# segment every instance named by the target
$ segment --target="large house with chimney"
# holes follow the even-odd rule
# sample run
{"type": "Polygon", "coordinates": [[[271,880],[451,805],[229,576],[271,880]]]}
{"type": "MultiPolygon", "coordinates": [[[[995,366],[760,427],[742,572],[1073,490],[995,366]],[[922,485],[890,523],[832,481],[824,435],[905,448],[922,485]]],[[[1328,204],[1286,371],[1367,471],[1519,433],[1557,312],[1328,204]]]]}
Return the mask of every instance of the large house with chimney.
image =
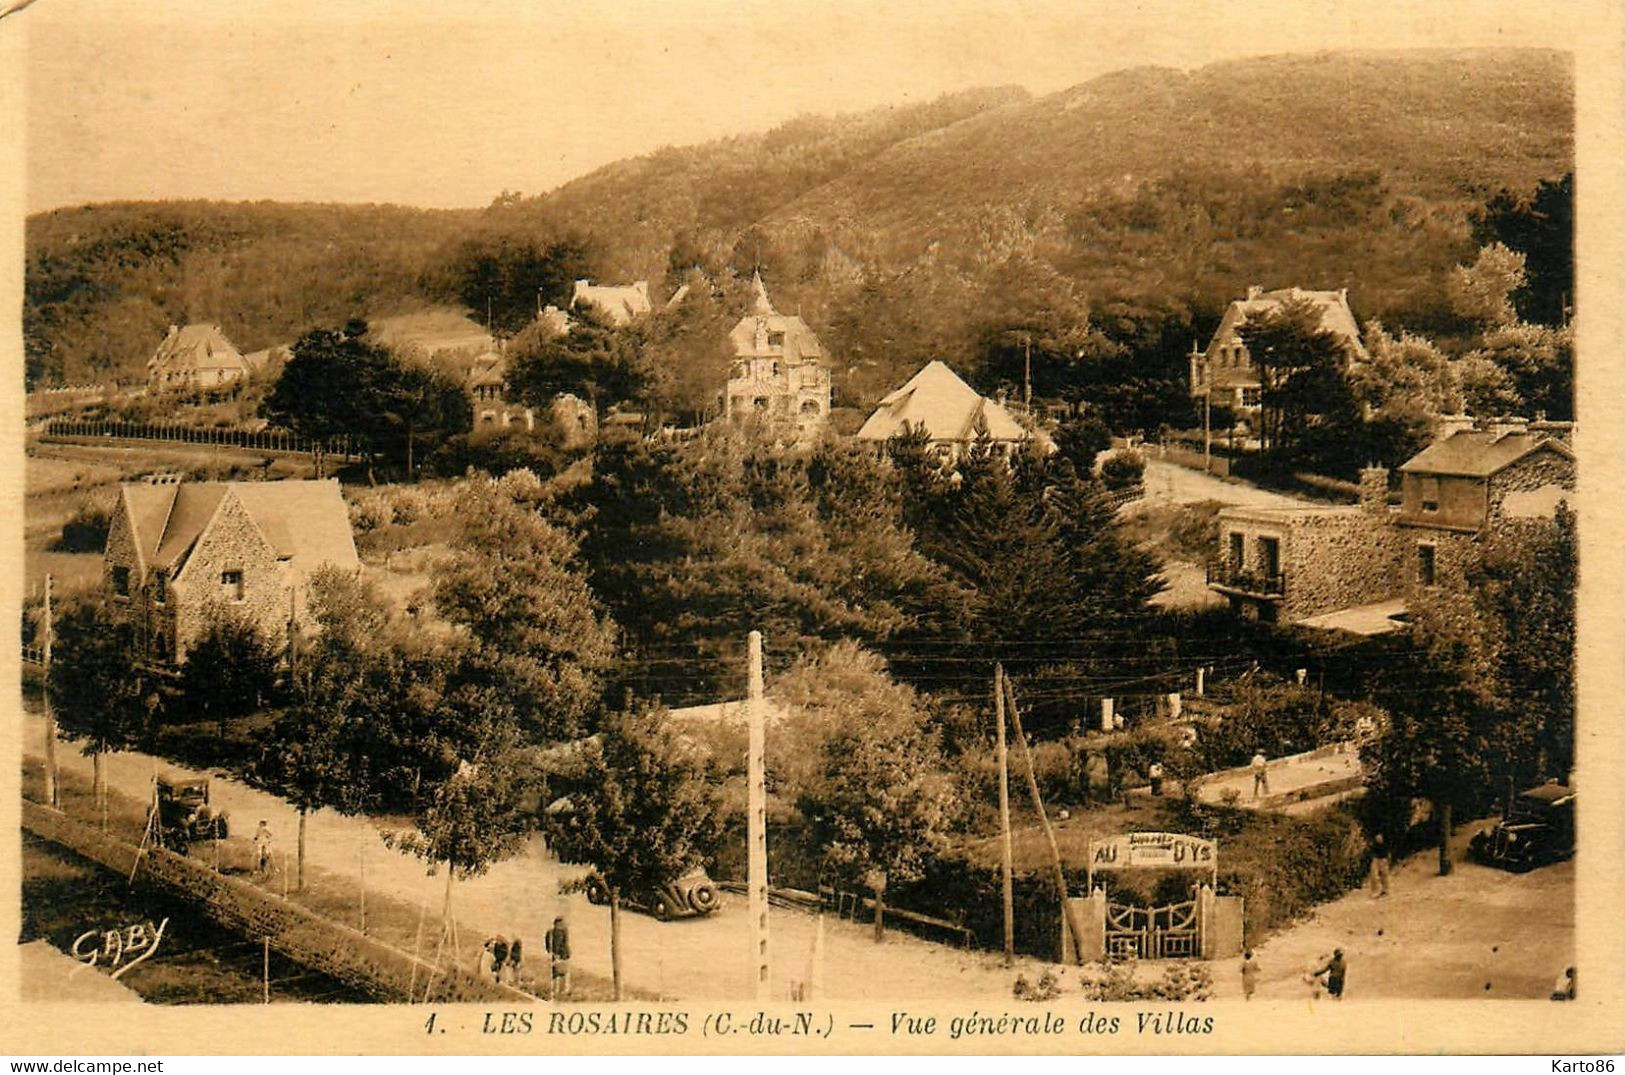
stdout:
{"type": "Polygon", "coordinates": [[[189,324],[185,326],[172,325],[147,364],[149,386],[156,390],[173,390],[223,387],[247,379],[253,367],[224,334],[218,324],[189,324]]]}
{"type": "Polygon", "coordinates": [[[754,302],[752,311],[740,320],[728,335],[734,363],[723,393],[723,416],[730,421],[757,419],[793,432],[798,439],[814,438],[827,424],[831,402],[831,377],[822,345],[814,332],[800,316],[780,313],[774,308],[759,274],[753,277],[754,302]]]}
{"type": "Polygon", "coordinates": [[[336,480],[319,481],[127,483],[121,486],[106,544],[103,582],[115,615],[129,625],[144,660],[157,665],[178,665],[219,612],[241,616],[281,647],[310,625],[308,587],[312,574],[327,566],[352,571],[360,567],[345,503],[336,480]]]}
{"type": "Polygon", "coordinates": [[[1262,382],[1258,366],[1243,342],[1238,329],[1293,304],[1310,304],[1319,314],[1319,327],[1341,340],[1351,362],[1363,360],[1367,357],[1345,289],[1330,291],[1307,290],[1296,287],[1268,291],[1252,285],[1244,299],[1231,301],[1205,350],[1193,350],[1189,357],[1190,395],[1197,400],[1206,397],[1213,406],[1227,408],[1239,416],[1255,417],[1261,408],[1262,382]]]}
{"type": "Polygon", "coordinates": [[[1389,478],[1386,468],[1374,467],[1362,471],[1358,506],[1226,507],[1218,513],[1218,553],[1207,569],[1208,585],[1243,615],[1269,622],[1373,634],[1396,630],[1409,600],[1430,587],[1462,588],[1477,546],[1486,536],[1533,521],[1552,519],[1560,503],[1573,499],[1575,472],[1569,424],[1512,420],[1450,430],[1400,467],[1400,504],[1388,504],[1389,478]]]}

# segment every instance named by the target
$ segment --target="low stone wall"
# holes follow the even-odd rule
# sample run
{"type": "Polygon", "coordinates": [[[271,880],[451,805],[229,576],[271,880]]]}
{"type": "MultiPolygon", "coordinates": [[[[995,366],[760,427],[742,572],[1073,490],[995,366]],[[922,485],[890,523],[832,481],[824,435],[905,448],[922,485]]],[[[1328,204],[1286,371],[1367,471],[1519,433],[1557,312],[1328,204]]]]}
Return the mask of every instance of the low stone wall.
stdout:
{"type": "Polygon", "coordinates": [[[387,1001],[432,999],[438,1002],[501,1000],[532,1003],[538,999],[516,988],[487,981],[461,969],[435,968],[431,963],[329,919],[245,881],[216,873],[205,865],[163,849],[142,850],[43,805],[24,800],[22,822],[26,831],[129,877],[140,857],[139,875],[170,893],[193,903],[219,924],[251,939],[268,938],[271,947],[289,959],[387,1001]]]}

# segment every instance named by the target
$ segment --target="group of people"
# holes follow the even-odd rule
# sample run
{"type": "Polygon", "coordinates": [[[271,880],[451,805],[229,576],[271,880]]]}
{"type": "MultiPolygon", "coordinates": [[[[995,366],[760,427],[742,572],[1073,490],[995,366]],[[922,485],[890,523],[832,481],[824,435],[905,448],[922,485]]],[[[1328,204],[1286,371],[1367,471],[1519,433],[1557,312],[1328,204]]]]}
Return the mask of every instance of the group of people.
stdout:
{"type": "MultiPolygon", "coordinates": [[[[1317,998],[1322,987],[1333,1000],[1340,1000],[1343,994],[1346,977],[1347,965],[1342,948],[1335,948],[1330,957],[1322,957],[1321,965],[1307,972],[1303,980],[1314,987],[1314,994],[1317,998]]],[[[1250,948],[1244,953],[1240,969],[1244,999],[1250,1000],[1256,991],[1258,978],[1261,972],[1261,965],[1250,948]]]]}
{"type": "MultiPolygon", "coordinates": [[[[570,944],[568,928],[562,916],[555,918],[551,927],[544,936],[544,948],[549,958],[550,978],[549,999],[555,1001],[570,995],[570,944]]],[[[489,970],[496,984],[518,984],[523,962],[523,941],[517,937],[510,940],[500,934],[487,939],[483,947],[490,960],[489,970]]]]}

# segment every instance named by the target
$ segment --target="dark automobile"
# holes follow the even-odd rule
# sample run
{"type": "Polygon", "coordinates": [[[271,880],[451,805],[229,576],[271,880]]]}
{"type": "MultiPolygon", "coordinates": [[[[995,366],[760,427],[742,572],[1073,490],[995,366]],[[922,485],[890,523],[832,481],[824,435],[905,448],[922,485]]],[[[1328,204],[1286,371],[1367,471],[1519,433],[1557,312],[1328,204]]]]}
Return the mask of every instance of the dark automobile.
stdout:
{"type": "MultiPolygon", "coordinates": [[[[650,892],[622,898],[622,905],[635,909],[645,910],[661,921],[676,918],[708,915],[718,908],[720,901],[716,887],[703,868],[696,868],[650,892]]],[[[594,904],[608,903],[608,892],[601,878],[595,875],[588,878],[585,891],[588,901],[594,904]]]]}
{"type": "Polygon", "coordinates": [[[225,811],[216,811],[210,804],[210,781],[206,778],[181,778],[161,776],[155,780],[155,802],[148,815],[153,839],[159,845],[184,854],[192,841],[226,838],[229,829],[225,811]]]}
{"type": "Polygon", "coordinates": [[[1469,852],[1475,860],[1490,866],[1520,872],[1569,858],[1575,852],[1575,793],[1567,786],[1553,782],[1528,789],[1512,799],[1505,816],[1491,828],[1474,836],[1469,845],[1469,852]]]}

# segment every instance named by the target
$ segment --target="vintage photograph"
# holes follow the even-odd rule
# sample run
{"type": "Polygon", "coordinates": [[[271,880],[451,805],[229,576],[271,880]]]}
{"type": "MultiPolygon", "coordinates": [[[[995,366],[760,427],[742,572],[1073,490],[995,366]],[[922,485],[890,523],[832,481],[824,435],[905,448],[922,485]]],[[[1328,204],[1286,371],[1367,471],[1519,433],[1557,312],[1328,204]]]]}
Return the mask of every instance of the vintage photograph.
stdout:
{"type": "Polygon", "coordinates": [[[972,1051],[1029,1025],[1118,1034],[1152,1004],[1159,1034],[1200,1035],[1279,1006],[1328,1016],[1375,1002],[1465,1001],[1559,1019],[1610,973],[1576,933],[1582,798],[1577,743],[1578,474],[1578,449],[1576,333],[1591,294],[1576,276],[1581,12],[1506,4],[1227,4],[660,5],[168,4],[46,0],[0,8],[0,36],[22,60],[18,556],[19,676],[13,702],[20,827],[13,871],[19,1002],[415,1010],[402,1022],[421,1037],[464,1003],[535,1032],[728,1038],[783,1010],[777,1033],[821,1033],[828,1005],[873,1006],[873,1025],[840,1019],[841,1048],[900,1048],[890,1004],[954,1004],[972,1051]]]}

